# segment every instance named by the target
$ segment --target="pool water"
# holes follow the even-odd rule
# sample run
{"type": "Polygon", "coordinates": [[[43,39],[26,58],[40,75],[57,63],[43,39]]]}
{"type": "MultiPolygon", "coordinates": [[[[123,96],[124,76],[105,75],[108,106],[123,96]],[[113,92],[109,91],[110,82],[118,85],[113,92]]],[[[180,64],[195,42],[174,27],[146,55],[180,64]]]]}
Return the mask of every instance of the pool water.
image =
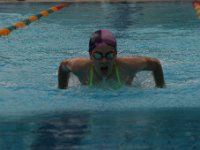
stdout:
{"type": "MultiPolygon", "coordinates": [[[[16,150],[39,149],[124,149],[136,149],[140,150],[151,149],[175,149],[188,150],[200,148],[200,118],[200,103],[199,99],[200,87],[199,43],[200,39],[200,22],[195,15],[191,2],[178,2],[125,3],[75,3],[70,6],[39,20],[22,29],[13,31],[8,37],[0,38],[0,149],[12,149],[16,150]],[[166,89],[156,89],[150,72],[143,72],[139,73],[131,86],[115,90],[107,88],[97,88],[91,89],[81,85],[73,75],[70,81],[69,89],[60,91],[57,87],[57,70],[60,62],[66,58],[77,57],[88,57],[88,40],[92,32],[99,29],[109,29],[116,35],[118,42],[118,56],[142,55],[159,58],[163,67],[166,83],[166,89]]],[[[46,10],[58,3],[44,3],[6,4],[0,4],[0,28],[7,27],[32,15],[38,14],[41,10],[46,10]]]]}

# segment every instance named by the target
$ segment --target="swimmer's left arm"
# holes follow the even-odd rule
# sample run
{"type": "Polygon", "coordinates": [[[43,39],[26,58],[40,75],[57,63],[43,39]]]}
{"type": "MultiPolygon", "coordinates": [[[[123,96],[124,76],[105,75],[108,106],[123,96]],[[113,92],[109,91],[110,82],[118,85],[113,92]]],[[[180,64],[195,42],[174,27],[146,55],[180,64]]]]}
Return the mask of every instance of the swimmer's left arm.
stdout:
{"type": "Polygon", "coordinates": [[[138,72],[143,70],[152,71],[153,73],[154,80],[156,85],[156,87],[161,88],[165,87],[165,83],[164,79],[163,70],[161,64],[159,60],[155,58],[139,56],[134,56],[136,57],[130,57],[126,59],[126,63],[127,61],[130,66],[130,70],[131,68],[132,72],[138,72]]]}
{"type": "Polygon", "coordinates": [[[155,80],[156,87],[161,88],[165,87],[165,83],[163,71],[162,66],[159,60],[155,58],[145,57],[144,58],[144,66],[143,70],[148,70],[153,72],[154,82],[155,80]]]}

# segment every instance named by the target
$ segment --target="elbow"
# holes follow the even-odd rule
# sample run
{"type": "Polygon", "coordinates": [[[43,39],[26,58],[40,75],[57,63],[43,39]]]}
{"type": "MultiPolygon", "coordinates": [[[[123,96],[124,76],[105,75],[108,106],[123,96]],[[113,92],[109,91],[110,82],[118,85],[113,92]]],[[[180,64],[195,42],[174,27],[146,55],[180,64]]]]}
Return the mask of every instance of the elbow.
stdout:
{"type": "Polygon", "coordinates": [[[63,61],[60,63],[59,70],[61,70],[66,72],[70,72],[69,67],[68,69],[69,63],[69,62],[70,61],[67,60],[63,61]]]}

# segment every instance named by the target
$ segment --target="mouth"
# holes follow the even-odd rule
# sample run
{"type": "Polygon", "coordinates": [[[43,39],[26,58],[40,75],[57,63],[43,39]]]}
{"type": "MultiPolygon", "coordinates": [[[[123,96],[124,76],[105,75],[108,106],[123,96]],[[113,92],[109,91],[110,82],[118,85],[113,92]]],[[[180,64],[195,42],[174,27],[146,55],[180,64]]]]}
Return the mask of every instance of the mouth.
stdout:
{"type": "Polygon", "coordinates": [[[107,76],[108,72],[108,67],[106,66],[102,67],[100,69],[103,76],[107,76]]]}

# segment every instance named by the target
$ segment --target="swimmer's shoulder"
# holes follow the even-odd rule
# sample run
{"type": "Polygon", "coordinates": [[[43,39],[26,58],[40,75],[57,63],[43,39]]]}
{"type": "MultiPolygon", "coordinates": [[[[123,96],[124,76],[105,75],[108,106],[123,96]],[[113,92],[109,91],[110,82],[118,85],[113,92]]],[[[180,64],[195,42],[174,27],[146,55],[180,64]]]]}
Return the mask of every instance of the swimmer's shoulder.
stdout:
{"type": "Polygon", "coordinates": [[[139,61],[139,60],[143,59],[143,57],[137,56],[129,56],[125,57],[118,57],[116,60],[116,62],[120,65],[130,65],[134,63],[139,61]]]}
{"type": "Polygon", "coordinates": [[[78,57],[76,58],[71,58],[63,60],[62,62],[67,63],[70,65],[74,65],[78,64],[82,65],[86,65],[91,63],[91,60],[87,58],[78,57]]]}
{"type": "Polygon", "coordinates": [[[91,60],[87,58],[83,58],[81,57],[79,58],[72,58],[64,60],[65,64],[66,62],[68,66],[72,72],[86,69],[90,67],[91,65],[91,60]]]}
{"type": "Polygon", "coordinates": [[[118,57],[116,61],[120,64],[126,64],[126,65],[130,64],[130,65],[143,63],[148,61],[151,60],[155,59],[156,58],[152,58],[144,56],[128,56],[126,57],[118,57]]]}
{"type": "Polygon", "coordinates": [[[118,57],[116,60],[116,62],[120,67],[128,69],[134,71],[138,70],[142,67],[144,67],[144,66],[148,60],[149,59],[150,59],[149,57],[141,56],[129,56],[125,57],[118,57]]]}
{"type": "Polygon", "coordinates": [[[73,58],[67,59],[67,60],[74,63],[79,63],[86,64],[84,63],[89,63],[92,61],[88,58],[80,57],[75,57],[77,58],[73,58]]]}
{"type": "Polygon", "coordinates": [[[149,69],[156,66],[160,66],[160,61],[156,58],[149,57],[145,56],[130,56],[128,57],[121,57],[117,58],[116,62],[118,63],[121,68],[126,68],[128,70],[135,71],[133,72],[138,71],[146,69],[148,70],[149,69]]]}

